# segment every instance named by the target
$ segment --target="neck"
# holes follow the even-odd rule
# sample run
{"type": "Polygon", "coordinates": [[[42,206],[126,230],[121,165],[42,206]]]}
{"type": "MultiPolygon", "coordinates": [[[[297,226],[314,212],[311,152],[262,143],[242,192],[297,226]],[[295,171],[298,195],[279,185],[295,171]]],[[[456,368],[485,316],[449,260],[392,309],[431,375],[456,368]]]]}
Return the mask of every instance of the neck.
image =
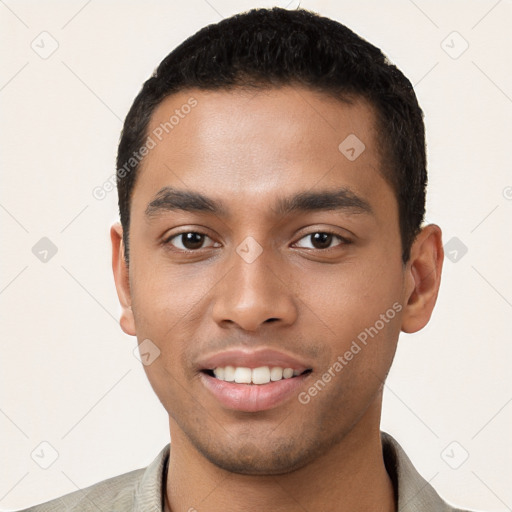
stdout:
{"type": "Polygon", "coordinates": [[[234,474],[217,467],[199,454],[185,435],[171,419],[172,444],[166,489],[167,493],[166,512],[184,510],[192,512],[206,509],[210,512],[248,511],[266,509],[278,512],[313,510],[334,510],[341,512],[372,510],[376,512],[396,512],[396,506],[393,487],[384,464],[379,428],[381,397],[379,397],[361,419],[345,437],[327,453],[300,469],[283,475],[257,476],[234,474]]]}

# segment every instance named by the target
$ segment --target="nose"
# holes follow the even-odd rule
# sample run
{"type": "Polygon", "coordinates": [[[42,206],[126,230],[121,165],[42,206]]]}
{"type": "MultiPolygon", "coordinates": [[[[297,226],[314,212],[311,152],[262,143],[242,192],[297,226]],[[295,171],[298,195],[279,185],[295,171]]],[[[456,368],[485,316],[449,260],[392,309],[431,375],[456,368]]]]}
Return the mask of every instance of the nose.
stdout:
{"type": "Polygon", "coordinates": [[[297,317],[297,305],[293,295],[293,283],[288,282],[281,269],[277,268],[276,264],[272,265],[270,250],[264,250],[260,256],[253,261],[247,261],[238,254],[234,252],[229,262],[230,270],[217,286],[213,306],[213,319],[221,328],[230,325],[235,325],[246,331],[254,332],[260,330],[264,324],[274,323],[278,326],[292,325],[297,317]]]}

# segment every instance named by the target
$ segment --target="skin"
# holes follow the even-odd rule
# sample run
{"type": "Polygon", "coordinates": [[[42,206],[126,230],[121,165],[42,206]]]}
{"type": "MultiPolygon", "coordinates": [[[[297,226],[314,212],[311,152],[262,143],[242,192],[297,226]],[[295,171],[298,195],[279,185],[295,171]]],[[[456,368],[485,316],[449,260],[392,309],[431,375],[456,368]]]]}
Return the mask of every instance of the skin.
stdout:
{"type": "Polygon", "coordinates": [[[121,327],[128,334],[150,340],[162,351],[152,364],[144,367],[152,387],[168,412],[172,446],[166,490],[167,510],[250,511],[357,510],[396,511],[392,486],[384,465],[379,430],[383,385],[394,356],[400,331],[415,332],[425,326],[431,315],[439,288],[443,256],[441,230],[435,224],[424,227],[413,244],[410,261],[403,265],[396,197],[383,176],[373,109],[364,101],[356,99],[349,104],[301,87],[287,86],[264,90],[183,91],[165,99],[153,114],[148,135],[193,96],[199,104],[144,158],[132,195],[130,235],[130,265],[126,265],[120,224],[111,226],[115,283],[122,308],[121,327]],[[307,361],[312,373],[304,379],[301,391],[307,391],[349,348],[360,332],[373,325],[395,302],[403,307],[308,404],[301,404],[296,395],[273,409],[251,413],[224,409],[201,382],[197,359],[209,352],[233,348],[275,348],[307,361]],[[370,205],[371,213],[352,209],[301,211],[280,215],[275,209],[277,199],[302,192],[332,191],[347,188],[370,205]],[[144,213],[159,191],[167,186],[200,193],[223,204],[227,214],[166,210],[149,217],[144,213]],[[348,160],[337,147],[350,134],[355,134],[367,147],[355,161],[348,160]],[[261,256],[248,264],[235,250],[250,235],[262,246],[261,256]],[[186,253],[182,237],[168,238],[179,232],[205,232],[204,244],[186,253]],[[323,246],[307,236],[328,231],[336,235],[323,246]]]}

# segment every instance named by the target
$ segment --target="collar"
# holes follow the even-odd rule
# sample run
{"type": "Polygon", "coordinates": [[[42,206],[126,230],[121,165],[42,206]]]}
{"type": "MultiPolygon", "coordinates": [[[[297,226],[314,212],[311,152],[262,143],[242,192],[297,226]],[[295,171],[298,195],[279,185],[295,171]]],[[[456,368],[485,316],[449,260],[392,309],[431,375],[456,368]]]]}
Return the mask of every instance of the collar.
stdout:
{"type": "Polygon", "coordinates": [[[386,469],[392,481],[397,501],[397,510],[400,512],[428,512],[434,510],[437,512],[463,512],[450,506],[442,500],[438,494],[434,489],[418,472],[398,442],[390,435],[385,432],[381,432],[381,438],[383,450],[383,456],[386,469]]]}

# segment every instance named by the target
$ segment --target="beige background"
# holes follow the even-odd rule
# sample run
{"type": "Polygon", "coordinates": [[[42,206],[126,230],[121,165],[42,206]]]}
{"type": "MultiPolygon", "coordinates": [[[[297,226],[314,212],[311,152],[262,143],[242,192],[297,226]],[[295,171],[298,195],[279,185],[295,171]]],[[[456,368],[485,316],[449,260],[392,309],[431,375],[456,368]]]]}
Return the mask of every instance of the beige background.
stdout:
{"type": "MultiPolygon", "coordinates": [[[[91,193],[112,175],[121,123],[137,91],[163,57],[186,37],[203,26],[250,7],[278,5],[294,8],[299,3],[221,0],[153,1],[45,1],[1,0],[0,5],[1,62],[0,89],[1,120],[0,261],[1,356],[0,361],[0,510],[9,510],[35,504],[149,463],[168,440],[167,418],[133,353],[137,340],[123,334],[118,324],[119,309],[110,267],[109,226],[117,218],[115,190],[99,201],[91,193]],[[49,238],[59,251],[45,263],[34,255],[31,248],[43,237],[49,238]],[[40,466],[51,463],[54,449],[59,456],[47,470],[40,466]]],[[[429,326],[417,335],[402,336],[385,395],[383,427],[400,441],[421,473],[448,500],[477,510],[498,511],[512,510],[512,402],[511,359],[512,280],[511,259],[512,180],[511,163],[512,96],[511,49],[512,4],[510,0],[450,1],[417,0],[371,1],[304,1],[300,5],[341,21],[383,49],[413,82],[426,115],[430,179],[428,219],[443,226],[445,243],[456,236],[469,250],[455,262],[445,260],[444,280],[436,312],[429,326]]]]}

